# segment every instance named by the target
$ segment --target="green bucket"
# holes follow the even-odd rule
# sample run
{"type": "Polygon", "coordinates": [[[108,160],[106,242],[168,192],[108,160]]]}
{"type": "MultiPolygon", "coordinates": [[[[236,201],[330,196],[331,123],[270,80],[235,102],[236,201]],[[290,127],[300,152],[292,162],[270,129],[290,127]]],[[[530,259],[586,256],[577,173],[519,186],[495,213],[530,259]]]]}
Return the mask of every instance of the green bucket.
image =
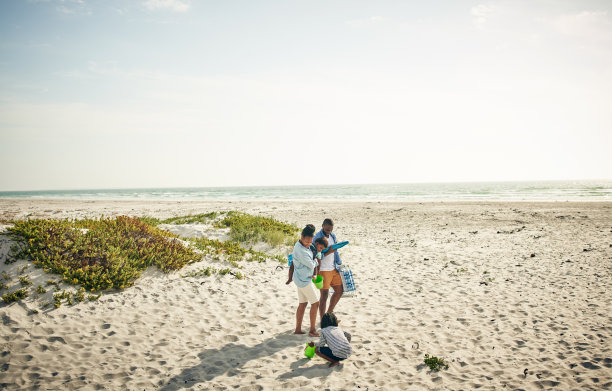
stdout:
{"type": "Polygon", "coordinates": [[[304,351],[304,355],[309,358],[313,358],[315,354],[315,346],[309,346],[309,344],[306,344],[306,347],[304,351]]]}
{"type": "Polygon", "coordinates": [[[317,289],[321,289],[323,286],[323,276],[321,275],[317,275],[317,277],[312,279],[312,280],[315,285],[317,289]]]}

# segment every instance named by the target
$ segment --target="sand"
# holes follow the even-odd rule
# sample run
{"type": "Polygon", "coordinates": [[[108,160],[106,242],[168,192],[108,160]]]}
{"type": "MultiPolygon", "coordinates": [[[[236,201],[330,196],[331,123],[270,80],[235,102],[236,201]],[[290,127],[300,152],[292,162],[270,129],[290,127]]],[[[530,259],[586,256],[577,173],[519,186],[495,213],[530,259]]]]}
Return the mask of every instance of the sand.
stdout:
{"type": "MultiPolygon", "coordinates": [[[[265,263],[244,263],[246,278],[240,281],[231,276],[181,277],[186,271],[199,269],[213,263],[206,259],[179,272],[167,274],[149,268],[134,286],[119,292],[106,293],[97,301],[40,310],[41,298],[32,297],[9,305],[1,304],[0,388],[15,389],[241,390],[276,389],[322,390],[523,389],[597,390],[612,388],[612,203],[383,203],[187,202],[0,200],[0,218],[113,216],[122,214],[166,217],[219,210],[237,210],[266,215],[303,226],[310,222],[319,227],[324,217],[334,217],[338,239],[352,242],[340,251],[344,261],[354,271],[359,294],[354,298],[342,298],[336,310],[342,328],[352,333],[354,354],[339,367],[329,369],[321,358],[309,360],[301,354],[309,337],[293,335],[296,300],[295,287],[285,285],[287,271],[271,260],[265,263]],[[445,358],[450,368],[433,372],[423,362],[424,354],[445,358]]],[[[0,268],[13,277],[13,287],[25,260],[6,266],[4,260],[10,244],[5,236],[0,236],[0,268]]],[[[36,283],[53,277],[31,266],[24,271],[36,283]]],[[[197,235],[210,231],[193,226],[174,228],[197,235]]]]}

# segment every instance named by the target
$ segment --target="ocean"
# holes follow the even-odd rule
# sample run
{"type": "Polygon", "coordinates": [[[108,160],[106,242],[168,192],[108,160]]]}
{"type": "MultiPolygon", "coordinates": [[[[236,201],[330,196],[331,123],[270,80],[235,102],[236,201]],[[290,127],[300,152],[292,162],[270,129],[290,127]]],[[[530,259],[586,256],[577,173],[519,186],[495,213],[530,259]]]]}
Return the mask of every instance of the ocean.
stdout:
{"type": "Polygon", "coordinates": [[[333,185],[239,187],[118,189],[25,191],[0,192],[0,198],[39,199],[119,200],[161,200],[178,201],[201,200],[299,200],[378,201],[384,202],[395,201],[405,201],[414,202],[437,201],[447,202],[458,201],[526,201],[530,202],[543,201],[612,201],[612,180],[601,180],[597,181],[553,181],[531,182],[499,182],[387,184],[333,185]]]}

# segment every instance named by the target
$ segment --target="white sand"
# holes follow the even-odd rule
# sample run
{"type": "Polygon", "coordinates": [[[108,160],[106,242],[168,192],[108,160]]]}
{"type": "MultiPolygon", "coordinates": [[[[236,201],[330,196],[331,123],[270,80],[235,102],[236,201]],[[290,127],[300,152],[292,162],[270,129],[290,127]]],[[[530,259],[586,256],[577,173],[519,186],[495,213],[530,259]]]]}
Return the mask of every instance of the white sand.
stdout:
{"type": "MultiPolygon", "coordinates": [[[[182,278],[183,271],[167,275],[150,268],[134,286],[122,292],[104,294],[97,302],[40,310],[41,299],[29,298],[19,303],[1,304],[0,389],[105,389],[112,390],[249,389],[354,390],[394,389],[409,390],[436,389],[612,389],[612,203],[471,204],[411,203],[334,203],[329,205],[282,202],[122,202],[0,200],[0,218],[112,216],[123,214],[165,217],[229,209],[267,215],[302,226],[309,222],[319,227],[324,217],[334,217],[338,239],[352,241],[340,254],[354,271],[360,296],[341,300],[336,311],[343,327],[353,335],[354,354],[340,367],[329,369],[321,359],[308,360],[301,354],[308,337],[292,335],[296,298],[294,286],[285,286],[287,270],[277,270],[278,263],[243,263],[248,278],[239,281],[231,276],[182,278]],[[432,373],[423,363],[425,353],[447,359],[450,369],[432,373]]],[[[8,245],[6,237],[0,235],[0,268],[13,276],[12,287],[17,287],[19,270],[27,261],[4,265],[8,245]]],[[[52,278],[31,266],[24,272],[36,283],[52,278]]],[[[202,234],[211,231],[198,226],[179,229],[202,234]]],[[[195,270],[206,266],[209,260],[188,267],[195,270]]]]}

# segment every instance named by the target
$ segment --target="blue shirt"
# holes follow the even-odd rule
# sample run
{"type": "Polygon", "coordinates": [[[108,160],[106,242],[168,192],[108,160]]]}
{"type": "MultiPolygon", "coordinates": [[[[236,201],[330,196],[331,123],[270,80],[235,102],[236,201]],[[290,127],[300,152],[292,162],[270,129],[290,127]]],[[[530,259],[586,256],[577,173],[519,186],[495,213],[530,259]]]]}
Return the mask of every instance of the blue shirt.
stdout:
{"type": "Polygon", "coordinates": [[[314,270],[318,263],[314,260],[313,253],[310,249],[305,247],[298,241],[295,245],[293,251],[293,260],[294,270],[293,279],[297,287],[304,287],[311,283],[314,270]]]}
{"type": "MultiPolygon", "coordinates": [[[[334,254],[334,265],[336,269],[336,270],[340,271],[340,266],[342,262],[339,254],[337,250],[334,254]]],[[[325,237],[325,232],[321,229],[320,231],[316,233],[313,239],[313,242],[317,240],[317,239],[321,237],[325,237]]],[[[330,235],[333,239],[335,243],[338,243],[336,236],[332,231],[330,235]]]]}

